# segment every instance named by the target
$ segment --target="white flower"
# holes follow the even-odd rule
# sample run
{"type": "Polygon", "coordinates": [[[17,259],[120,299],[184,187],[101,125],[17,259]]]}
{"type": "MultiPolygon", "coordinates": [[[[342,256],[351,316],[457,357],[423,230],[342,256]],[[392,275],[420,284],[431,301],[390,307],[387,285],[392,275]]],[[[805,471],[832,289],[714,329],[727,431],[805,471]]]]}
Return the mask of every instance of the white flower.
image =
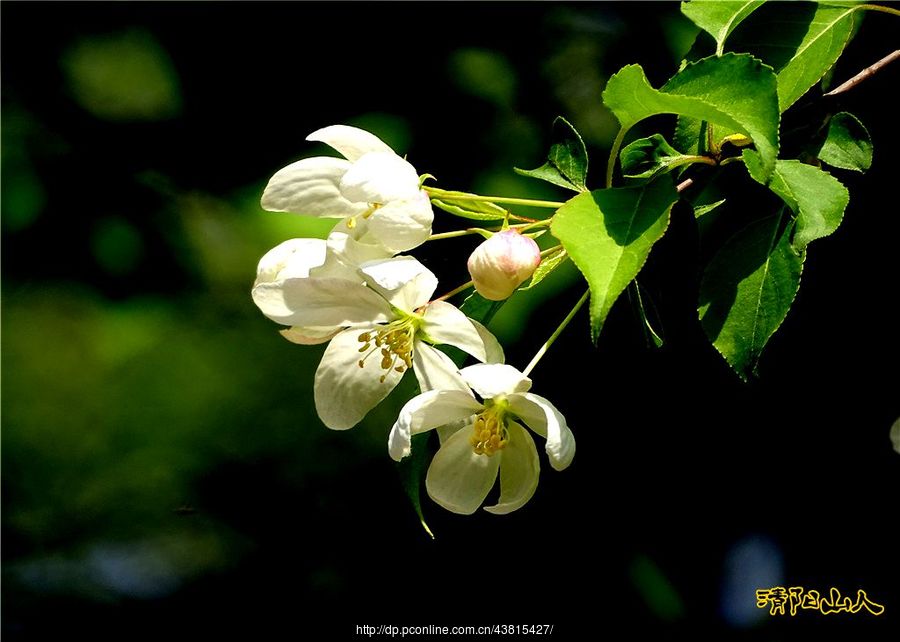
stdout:
{"type": "Polygon", "coordinates": [[[534,240],[521,234],[517,231],[510,229],[498,233],[481,243],[469,257],[467,265],[476,290],[486,299],[497,301],[506,299],[528,278],[532,275],[541,261],[540,250],[534,240]]]}
{"type": "Polygon", "coordinates": [[[312,132],[306,140],[325,142],[346,158],[316,157],[300,160],[281,169],[271,178],[263,193],[261,204],[265,210],[299,213],[317,217],[344,219],[338,231],[348,233],[356,242],[381,248],[388,256],[414,248],[424,242],[431,233],[433,213],[428,195],[420,187],[419,177],[414,167],[373,134],[351,126],[335,125],[312,132]]]}
{"type": "Polygon", "coordinates": [[[495,514],[506,514],[523,506],[535,493],[539,475],[539,460],[533,439],[522,424],[546,439],[545,449],[553,469],[564,470],[571,462],[575,453],[575,440],[563,416],[547,399],[529,392],[531,380],[513,367],[499,364],[480,364],[461,369],[460,374],[465,383],[484,401],[478,401],[469,389],[432,390],[416,396],[405,405],[389,436],[389,453],[397,461],[409,454],[412,435],[438,428],[443,443],[432,461],[426,476],[426,488],[431,498],[442,507],[459,514],[471,514],[481,505],[494,485],[499,473],[500,493],[498,503],[484,509],[495,514]]]}
{"type": "Polygon", "coordinates": [[[413,369],[422,390],[458,385],[457,369],[448,356],[428,344],[451,344],[482,361],[502,361],[502,350],[493,336],[450,304],[440,301],[429,302],[437,285],[437,278],[415,258],[405,256],[366,263],[360,267],[355,280],[329,273],[326,265],[310,266],[319,261],[325,261],[325,242],[312,239],[294,239],[274,248],[260,261],[259,276],[252,292],[254,301],[267,317],[291,328],[281,333],[293,342],[307,344],[329,342],[315,376],[314,395],[317,412],[325,425],[333,429],[347,429],[355,425],[396,386],[406,370],[413,369]]]}

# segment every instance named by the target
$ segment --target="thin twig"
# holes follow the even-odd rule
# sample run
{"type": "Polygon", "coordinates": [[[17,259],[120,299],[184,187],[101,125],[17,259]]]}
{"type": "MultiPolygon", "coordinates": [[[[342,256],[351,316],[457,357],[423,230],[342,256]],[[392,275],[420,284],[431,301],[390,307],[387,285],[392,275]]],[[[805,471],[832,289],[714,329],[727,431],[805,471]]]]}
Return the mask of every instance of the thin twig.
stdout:
{"type": "Polygon", "coordinates": [[[454,289],[439,297],[433,300],[432,302],[439,301],[443,301],[464,291],[473,286],[473,281],[471,280],[454,289]]]}
{"type": "Polygon", "coordinates": [[[860,83],[876,74],[883,68],[892,62],[900,58],[900,49],[894,51],[872,65],[864,69],[854,76],[834,89],[824,94],[824,96],[833,96],[848,91],[860,83]]]}

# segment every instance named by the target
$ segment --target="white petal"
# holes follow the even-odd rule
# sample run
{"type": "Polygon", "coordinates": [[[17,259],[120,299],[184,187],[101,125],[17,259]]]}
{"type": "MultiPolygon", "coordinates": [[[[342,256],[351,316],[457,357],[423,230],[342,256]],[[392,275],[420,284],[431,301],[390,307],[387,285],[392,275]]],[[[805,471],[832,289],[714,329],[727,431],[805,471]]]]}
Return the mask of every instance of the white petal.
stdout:
{"type": "Polygon", "coordinates": [[[329,326],[323,327],[306,327],[295,326],[285,329],[279,330],[279,332],[284,338],[293,343],[303,345],[317,345],[331,340],[342,329],[329,326]]]}
{"type": "Polygon", "coordinates": [[[409,256],[399,256],[391,259],[369,262],[361,265],[360,272],[371,288],[378,292],[395,307],[406,312],[412,312],[426,303],[435,291],[438,281],[436,276],[416,259],[409,256]]]}
{"type": "Polygon", "coordinates": [[[483,406],[476,401],[470,393],[456,390],[432,390],[418,395],[405,404],[401,410],[389,436],[389,455],[397,461],[410,454],[410,436],[441,426],[469,418],[482,410],[483,406]]]}
{"type": "Polygon", "coordinates": [[[350,161],[355,161],[368,152],[394,152],[391,148],[372,133],[355,127],[343,125],[334,125],[317,130],[308,136],[305,140],[322,142],[332,147],[350,161]]]}
{"type": "Polygon", "coordinates": [[[393,200],[410,199],[416,197],[419,191],[419,179],[415,168],[405,160],[392,152],[370,152],[357,159],[340,180],[339,188],[344,197],[351,201],[372,204],[385,204],[393,200]]]}
{"type": "Polygon", "coordinates": [[[287,240],[267,252],[260,260],[258,264],[256,281],[254,285],[291,277],[302,278],[309,276],[310,269],[320,266],[325,262],[326,248],[326,242],[320,239],[301,238],[287,240]]]}
{"type": "Polygon", "coordinates": [[[425,309],[422,330],[428,338],[435,343],[442,344],[449,344],[457,347],[481,361],[485,361],[487,357],[483,340],[477,329],[465,315],[453,305],[442,301],[436,301],[429,304],[425,309]]]}
{"type": "Polygon", "coordinates": [[[437,503],[448,510],[460,514],[472,514],[481,505],[495,483],[500,462],[500,456],[475,455],[470,440],[472,433],[470,425],[450,437],[440,448],[433,459],[426,475],[426,486],[429,496],[437,503]]]}
{"type": "Polygon", "coordinates": [[[422,392],[433,390],[460,390],[471,396],[470,389],[461,376],[458,369],[452,360],[444,353],[416,338],[414,342],[413,365],[415,374],[422,392]]]}
{"type": "Polygon", "coordinates": [[[353,427],[373,408],[386,397],[402,378],[402,374],[392,369],[385,371],[380,368],[381,355],[377,352],[364,362],[364,367],[360,368],[358,362],[364,355],[358,351],[361,345],[358,339],[361,329],[357,328],[344,331],[334,337],[326,349],[315,375],[314,396],[317,412],[323,423],[331,429],[341,430],[353,427]],[[385,381],[381,383],[380,376],[387,374],[385,381]]]}
{"type": "Polygon", "coordinates": [[[488,399],[499,396],[528,391],[531,386],[531,380],[512,366],[501,364],[477,364],[461,369],[461,374],[471,388],[483,398],[488,399]]]}
{"type": "Polygon", "coordinates": [[[352,203],[343,196],[339,188],[340,181],[352,165],[346,160],[326,157],[316,157],[300,160],[278,171],[269,181],[262,196],[261,205],[265,210],[272,211],[289,212],[327,218],[343,218],[364,213],[370,208],[366,203],[352,203]]]}
{"type": "Polygon", "coordinates": [[[379,245],[372,245],[358,242],[349,234],[339,231],[332,231],[327,240],[327,250],[323,264],[311,270],[310,275],[316,277],[323,277],[342,278],[363,284],[364,280],[358,273],[359,264],[389,258],[393,255],[379,245]]]}
{"type": "Polygon", "coordinates": [[[492,364],[501,364],[505,362],[505,355],[502,346],[496,338],[487,327],[474,319],[468,319],[478,332],[482,340],[484,347],[486,356],[485,363],[492,364]]]}
{"type": "Polygon", "coordinates": [[[501,492],[496,506],[484,507],[486,511],[496,514],[507,514],[522,507],[533,495],[539,482],[540,464],[534,441],[528,432],[521,426],[513,421],[508,424],[509,438],[508,443],[497,456],[501,457],[500,466],[500,478],[501,492]]]}
{"type": "Polygon", "coordinates": [[[369,218],[369,235],[378,241],[381,245],[395,253],[406,251],[414,248],[425,242],[431,234],[434,215],[429,198],[425,192],[420,191],[414,198],[390,201],[376,210],[369,218]]]}
{"type": "Polygon", "coordinates": [[[439,427],[435,429],[439,437],[439,441],[441,445],[447,441],[452,435],[463,428],[468,425],[471,430],[471,424],[468,418],[456,422],[439,427]]]}
{"type": "Polygon", "coordinates": [[[545,449],[552,467],[556,470],[562,470],[569,466],[575,454],[576,446],[574,436],[567,425],[565,418],[547,399],[532,393],[515,394],[508,397],[509,409],[533,430],[547,439],[545,449]]]}
{"type": "Polygon", "coordinates": [[[255,303],[267,317],[284,325],[334,327],[383,322],[393,318],[389,304],[377,293],[363,285],[342,279],[324,278],[300,278],[261,284],[253,288],[252,296],[255,303]]]}

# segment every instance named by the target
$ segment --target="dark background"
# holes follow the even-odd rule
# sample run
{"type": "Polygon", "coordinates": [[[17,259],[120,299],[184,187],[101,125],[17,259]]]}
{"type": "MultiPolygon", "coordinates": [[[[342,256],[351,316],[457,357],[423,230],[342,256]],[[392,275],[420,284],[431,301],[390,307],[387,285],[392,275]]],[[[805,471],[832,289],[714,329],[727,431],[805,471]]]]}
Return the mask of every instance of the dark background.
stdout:
{"type": "MultiPolygon", "coordinates": [[[[838,171],[853,196],[840,231],[810,247],[799,297],[762,358],[759,380],[742,384],[705,340],[696,320],[697,242],[690,211],[678,209],[643,278],[662,314],[666,346],[650,349],[627,299],[617,304],[595,349],[581,315],[534,371],[534,389],[562,409],[579,440],[575,463],[561,474],[545,466],[536,496],[515,515],[457,517],[424,500],[435,542],[422,532],[384,448],[387,432],[409,386],[393,395],[352,432],[328,432],[315,417],[310,389],[321,349],[288,345],[253,305],[248,294],[258,257],[283,239],[328,232],[318,221],[260,211],[257,201],[268,176],[291,160],[325,152],[303,138],[318,127],[345,122],[373,130],[446,188],[564,200],[564,193],[514,175],[510,168],[540,165],[555,115],[565,114],[583,134],[593,158],[589,184],[598,188],[616,123],[599,102],[604,82],[625,63],[641,63],[656,87],[674,72],[697,32],[673,3],[331,3],[2,3],[3,354],[3,633],[13,639],[201,634],[318,639],[347,639],[363,624],[554,624],[554,632],[684,639],[709,631],[719,639],[885,639],[900,629],[896,516],[900,461],[887,436],[898,415],[896,160],[896,68],[829,103],[811,102],[798,120],[837,104],[863,120],[876,142],[874,169],[864,177],[838,171]],[[869,593],[886,614],[770,616],[755,606],[754,591],[779,585],[869,593]]],[[[523,367],[582,292],[571,266],[509,303],[492,323],[513,365],[523,367]]],[[[870,14],[834,72],[839,82],[896,48],[896,18],[870,14]]],[[[466,279],[463,263],[475,242],[467,237],[416,250],[449,289],[466,279]]],[[[438,231],[458,224],[439,214],[438,231]]]]}

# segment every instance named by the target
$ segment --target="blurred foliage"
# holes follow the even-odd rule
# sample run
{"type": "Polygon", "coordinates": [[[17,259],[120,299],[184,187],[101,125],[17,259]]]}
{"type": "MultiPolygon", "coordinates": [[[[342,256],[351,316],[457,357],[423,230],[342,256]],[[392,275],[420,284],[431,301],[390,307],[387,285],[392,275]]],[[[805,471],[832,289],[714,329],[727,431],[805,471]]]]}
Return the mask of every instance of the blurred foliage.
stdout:
{"type": "Polygon", "coordinates": [[[178,114],[181,108],[181,97],[178,78],[173,65],[165,50],[151,34],[142,30],[132,30],[103,36],[93,36],[77,42],[63,53],[61,63],[74,99],[79,105],[99,118],[114,120],[154,120],[170,118],[178,114]]]}

